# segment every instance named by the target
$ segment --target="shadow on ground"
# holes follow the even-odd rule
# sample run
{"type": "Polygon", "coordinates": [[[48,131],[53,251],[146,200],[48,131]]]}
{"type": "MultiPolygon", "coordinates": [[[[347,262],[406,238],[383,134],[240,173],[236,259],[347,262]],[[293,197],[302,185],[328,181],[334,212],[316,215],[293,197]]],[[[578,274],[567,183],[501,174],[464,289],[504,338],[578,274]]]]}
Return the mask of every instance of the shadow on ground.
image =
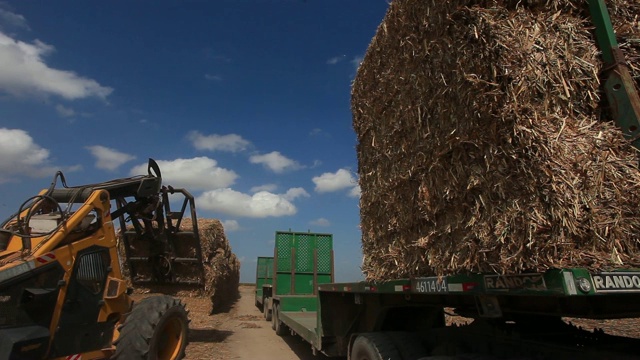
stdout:
{"type": "MultiPolygon", "coordinates": [[[[312,354],[311,345],[298,336],[291,336],[287,335],[282,337],[287,344],[299,358],[301,360],[327,360],[330,359],[323,354],[318,352],[317,356],[312,354]]],[[[333,360],[346,360],[346,358],[339,357],[337,358],[330,358],[333,360]]]]}
{"type": "Polygon", "coordinates": [[[237,289],[230,291],[225,294],[227,296],[219,296],[214,300],[213,298],[212,301],[213,304],[210,315],[225,313],[229,312],[232,308],[238,301],[240,298],[240,293],[237,289]]]}
{"type": "Polygon", "coordinates": [[[234,333],[231,331],[212,329],[189,329],[189,342],[193,343],[196,342],[211,343],[218,342],[222,342],[231,335],[234,333]]]}

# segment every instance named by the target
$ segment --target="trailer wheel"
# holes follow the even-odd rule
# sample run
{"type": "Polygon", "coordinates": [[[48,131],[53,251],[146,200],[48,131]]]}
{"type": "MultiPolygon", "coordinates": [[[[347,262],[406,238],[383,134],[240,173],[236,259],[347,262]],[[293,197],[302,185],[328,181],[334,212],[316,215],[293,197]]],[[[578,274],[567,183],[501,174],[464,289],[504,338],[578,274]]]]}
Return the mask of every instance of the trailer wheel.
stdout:
{"type": "Polygon", "coordinates": [[[279,304],[275,304],[273,305],[272,316],[272,327],[277,335],[282,336],[288,335],[290,331],[287,325],[284,324],[280,319],[280,308],[279,304]]]}
{"type": "Polygon", "coordinates": [[[359,335],[358,335],[351,348],[350,360],[403,360],[396,346],[391,338],[386,333],[364,333],[359,335]]]}
{"type": "Polygon", "coordinates": [[[272,311],[269,311],[269,305],[268,307],[269,302],[269,298],[265,298],[265,299],[263,302],[263,314],[266,321],[271,321],[272,319],[272,311]]]}
{"type": "Polygon", "coordinates": [[[429,355],[426,349],[422,345],[420,337],[413,333],[409,332],[388,332],[386,333],[393,342],[400,353],[403,360],[416,360],[420,359],[429,355]]]}
{"type": "Polygon", "coordinates": [[[185,351],[188,341],[188,314],[181,301],[170,296],[154,296],[144,299],[134,306],[121,328],[119,338],[115,341],[116,349],[113,359],[120,359],[124,360],[135,359],[164,360],[175,360],[182,359],[185,355],[185,351]]]}

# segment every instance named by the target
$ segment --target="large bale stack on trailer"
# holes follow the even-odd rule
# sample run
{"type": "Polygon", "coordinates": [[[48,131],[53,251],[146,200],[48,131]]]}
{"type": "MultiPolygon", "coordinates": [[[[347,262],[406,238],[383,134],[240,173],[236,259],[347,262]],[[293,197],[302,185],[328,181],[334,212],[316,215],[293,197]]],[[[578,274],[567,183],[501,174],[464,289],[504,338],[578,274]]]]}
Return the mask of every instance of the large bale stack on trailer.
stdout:
{"type": "MultiPolygon", "coordinates": [[[[482,1],[394,0],[376,34],[359,69],[352,90],[353,125],[357,135],[360,184],[363,269],[369,280],[469,272],[524,272],[579,265],[593,270],[640,265],[640,176],[637,152],[623,138],[621,133],[610,120],[599,80],[601,63],[585,1],[482,1]]],[[[620,41],[636,77],[640,75],[640,4],[635,0],[607,1],[620,41]]]]}
{"type": "MultiPolygon", "coordinates": [[[[225,235],[223,226],[218,219],[198,219],[197,223],[204,270],[204,287],[200,288],[188,285],[177,284],[173,285],[137,285],[131,280],[121,233],[119,235],[119,243],[118,248],[124,275],[137,293],[156,292],[183,296],[187,295],[206,296],[211,299],[211,313],[226,309],[238,298],[240,263],[237,257],[232,251],[230,244],[225,235]]],[[[196,257],[196,250],[190,237],[178,238],[175,244],[175,253],[184,257],[196,257]]],[[[174,268],[180,280],[199,280],[201,275],[200,268],[192,264],[180,265],[180,269],[174,268]]],[[[130,239],[131,256],[144,257],[149,256],[149,243],[147,239],[141,238],[130,239]]],[[[153,273],[149,263],[139,263],[137,272],[146,278],[150,278],[153,273]]],[[[183,219],[179,231],[193,231],[192,224],[190,219],[183,219]]]]}

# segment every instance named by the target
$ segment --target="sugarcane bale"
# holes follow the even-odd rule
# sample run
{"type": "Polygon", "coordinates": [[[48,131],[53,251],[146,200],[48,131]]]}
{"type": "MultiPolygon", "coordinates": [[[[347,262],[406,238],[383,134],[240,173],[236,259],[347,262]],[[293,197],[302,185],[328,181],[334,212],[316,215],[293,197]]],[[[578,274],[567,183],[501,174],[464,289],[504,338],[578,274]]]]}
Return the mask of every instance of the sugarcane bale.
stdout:
{"type": "MultiPolygon", "coordinates": [[[[640,265],[638,231],[640,227],[640,177],[637,154],[611,121],[599,77],[602,64],[584,1],[478,1],[394,0],[372,40],[352,86],[353,127],[356,132],[359,180],[362,191],[360,205],[364,272],[368,280],[475,272],[515,273],[578,265],[592,270],[640,265]]],[[[607,1],[623,49],[636,79],[640,78],[640,23],[640,4],[634,0],[607,1]]]]}
{"type": "Polygon", "coordinates": [[[233,253],[229,242],[225,235],[223,226],[219,220],[213,219],[198,219],[198,227],[201,239],[203,260],[206,280],[205,284],[204,293],[210,297],[212,305],[211,312],[213,313],[225,310],[237,299],[239,295],[238,288],[239,284],[240,262],[236,255],[233,253]]]}

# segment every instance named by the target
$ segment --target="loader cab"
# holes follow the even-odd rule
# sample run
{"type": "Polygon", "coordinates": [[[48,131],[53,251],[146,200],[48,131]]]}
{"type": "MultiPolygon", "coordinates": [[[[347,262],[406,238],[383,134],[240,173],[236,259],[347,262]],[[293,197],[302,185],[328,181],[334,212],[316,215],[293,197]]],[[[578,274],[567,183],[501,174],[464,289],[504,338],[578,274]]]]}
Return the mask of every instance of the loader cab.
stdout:
{"type": "Polygon", "coordinates": [[[7,359],[29,359],[42,358],[47,352],[50,336],[50,327],[60,294],[60,283],[63,279],[65,272],[58,262],[52,262],[33,271],[25,272],[8,281],[3,282],[0,288],[0,358],[7,359]]]}
{"type": "Polygon", "coordinates": [[[123,290],[107,299],[107,285],[112,278],[116,285],[122,282],[115,246],[116,241],[110,217],[109,198],[105,191],[98,190],[76,199],[67,199],[63,197],[41,196],[19,211],[15,217],[6,221],[0,234],[0,298],[0,359],[30,359],[72,356],[111,347],[116,323],[121,319],[121,314],[130,310],[131,303],[123,290]]]}

